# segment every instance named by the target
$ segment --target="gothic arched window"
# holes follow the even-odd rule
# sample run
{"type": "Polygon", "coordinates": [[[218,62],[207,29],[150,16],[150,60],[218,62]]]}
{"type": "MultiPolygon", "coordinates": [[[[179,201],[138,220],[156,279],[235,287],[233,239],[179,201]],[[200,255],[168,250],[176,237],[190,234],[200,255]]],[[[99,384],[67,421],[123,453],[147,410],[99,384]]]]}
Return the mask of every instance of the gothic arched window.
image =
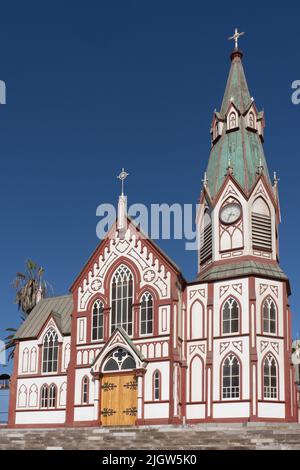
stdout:
{"type": "Polygon", "coordinates": [[[263,332],[266,333],[276,334],[276,316],[277,311],[276,310],[276,306],[274,300],[270,297],[269,297],[264,301],[263,306],[263,332]]]}
{"type": "Polygon", "coordinates": [[[82,380],[82,404],[87,404],[89,400],[88,399],[89,381],[89,379],[86,375],[82,380]]]}
{"type": "Polygon", "coordinates": [[[156,401],[160,400],[161,386],[161,377],[160,372],[156,370],[153,375],[153,397],[154,401],[156,401]]]}
{"type": "Polygon", "coordinates": [[[134,369],[136,368],[136,364],[134,359],[131,354],[124,349],[120,347],[115,349],[114,349],[112,353],[108,356],[104,365],[104,371],[114,371],[134,369]]]}
{"type": "Polygon", "coordinates": [[[233,298],[231,296],[225,303],[223,307],[222,314],[223,335],[224,334],[231,334],[238,333],[239,331],[239,305],[237,301],[233,298]]]}
{"type": "Polygon", "coordinates": [[[229,117],[229,129],[233,129],[237,127],[237,120],[236,113],[234,112],[232,112],[229,117]]]}
{"type": "Polygon", "coordinates": [[[56,394],[57,389],[55,384],[51,384],[49,387],[49,393],[48,404],[48,408],[55,408],[56,406],[56,398],[57,392],[56,394]]]}
{"type": "Polygon", "coordinates": [[[222,371],[222,395],[223,399],[238,399],[240,396],[240,366],[239,362],[237,358],[234,354],[230,354],[225,360],[223,364],[222,371]]]}
{"type": "Polygon", "coordinates": [[[98,340],[103,339],[103,304],[98,298],[93,305],[92,314],[92,340],[98,340]]]}
{"type": "Polygon", "coordinates": [[[58,336],[54,329],[50,328],[45,336],[43,344],[43,365],[42,369],[43,373],[48,373],[57,372],[58,368],[58,336]]]}
{"type": "Polygon", "coordinates": [[[249,117],[249,126],[254,129],[255,129],[255,120],[253,112],[250,112],[249,117]]]}
{"type": "Polygon", "coordinates": [[[133,297],[133,277],[131,271],[124,265],[120,265],[114,275],[112,281],[112,302],[111,325],[111,331],[113,332],[117,327],[121,327],[130,335],[132,335],[133,323],[132,307],[133,297]]]}
{"type": "Polygon", "coordinates": [[[48,386],[45,384],[44,384],[41,389],[41,408],[47,408],[48,406],[48,386]]]}
{"type": "Polygon", "coordinates": [[[151,294],[147,292],[143,294],[141,302],[140,313],[140,333],[141,335],[152,334],[153,332],[153,298],[151,294]]]}
{"type": "Polygon", "coordinates": [[[277,390],[278,386],[277,381],[278,383],[277,374],[277,367],[276,362],[274,358],[270,353],[264,360],[263,368],[264,382],[264,399],[277,399],[278,392],[277,390]]]}

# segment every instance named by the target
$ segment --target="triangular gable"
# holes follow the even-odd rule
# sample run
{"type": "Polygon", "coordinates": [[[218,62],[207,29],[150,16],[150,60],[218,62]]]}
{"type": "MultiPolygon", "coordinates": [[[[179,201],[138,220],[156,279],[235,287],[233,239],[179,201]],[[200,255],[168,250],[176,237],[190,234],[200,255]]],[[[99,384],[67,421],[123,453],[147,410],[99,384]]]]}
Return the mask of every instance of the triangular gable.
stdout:
{"type": "Polygon", "coordinates": [[[127,350],[133,357],[136,363],[137,369],[142,369],[146,367],[146,362],[144,357],[131,340],[126,333],[122,327],[118,327],[113,333],[108,341],[105,345],[92,364],[91,369],[91,373],[94,374],[101,372],[101,368],[104,361],[111,351],[116,348],[121,347],[127,350]]]}
{"type": "MultiPolygon", "coordinates": [[[[93,265],[98,262],[99,257],[100,253],[106,249],[109,250],[110,245],[110,241],[116,237],[113,235],[118,233],[117,224],[117,219],[108,232],[105,238],[99,243],[94,251],[82,269],[79,274],[75,279],[70,289],[71,293],[75,290],[83,280],[86,270],[93,265]]],[[[180,269],[170,257],[151,239],[141,230],[129,216],[127,216],[128,228],[132,228],[138,236],[138,238],[144,241],[154,253],[158,258],[162,256],[164,263],[168,268],[181,277],[184,282],[186,282],[182,274],[180,269]]],[[[124,247],[126,243],[124,240],[124,247]]]]}
{"type": "Polygon", "coordinates": [[[46,333],[47,330],[52,327],[58,332],[58,341],[61,342],[63,341],[63,337],[61,329],[61,315],[55,311],[51,311],[51,312],[47,318],[43,325],[40,329],[37,336],[38,340],[38,344],[42,343],[43,341],[43,333],[46,333]]]}

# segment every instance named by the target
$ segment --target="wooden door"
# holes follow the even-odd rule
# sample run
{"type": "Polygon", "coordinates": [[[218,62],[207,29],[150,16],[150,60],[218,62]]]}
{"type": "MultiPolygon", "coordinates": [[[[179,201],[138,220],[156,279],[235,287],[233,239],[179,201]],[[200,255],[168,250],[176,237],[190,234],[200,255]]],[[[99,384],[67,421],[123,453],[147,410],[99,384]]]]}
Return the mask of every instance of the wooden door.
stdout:
{"type": "Polygon", "coordinates": [[[103,426],[134,425],[137,417],[137,383],[136,378],[133,373],[128,374],[116,374],[104,375],[101,382],[101,421],[103,426]]]}

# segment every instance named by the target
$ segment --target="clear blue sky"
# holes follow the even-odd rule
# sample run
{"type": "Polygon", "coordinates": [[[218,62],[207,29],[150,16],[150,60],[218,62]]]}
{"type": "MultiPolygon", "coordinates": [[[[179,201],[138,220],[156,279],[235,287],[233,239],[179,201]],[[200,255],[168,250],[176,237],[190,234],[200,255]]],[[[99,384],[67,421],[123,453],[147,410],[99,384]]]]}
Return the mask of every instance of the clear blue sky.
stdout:
{"type": "MultiPolygon", "coordinates": [[[[281,264],[290,277],[292,285],[293,332],[300,332],[299,249],[299,172],[300,107],[291,103],[291,82],[300,78],[300,7],[299,2],[270,3],[212,2],[174,0],[44,1],[1,2],[0,29],[0,78],[7,84],[7,105],[0,107],[0,209],[1,213],[0,326],[1,338],[6,327],[18,325],[19,319],[11,283],[16,272],[22,269],[28,256],[45,267],[47,280],[52,284],[55,294],[64,294],[98,242],[95,231],[97,220],[95,213],[97,205],[103,202],[115,203],[119,192],[116,175],[123,165],[130,173],[127,189],[129,203],[195,203],[199,195],[202,176],[206,166],[210,147],[209,129],[213,110],[220,107],[230,65],[229,56],[232,46],[227,39],[236,26],[247,33],[241,41],[248,84],[259,108],[265,110],[267,127],[265,149],[270,171],[277,170],[280,180],[282,223],[280,232],[281,264]]],[[[196,252],[185,252],[182,241],[162,241],[161,245],[182,269],[187,279],[193,279],[196,273],[196,252]]]]}

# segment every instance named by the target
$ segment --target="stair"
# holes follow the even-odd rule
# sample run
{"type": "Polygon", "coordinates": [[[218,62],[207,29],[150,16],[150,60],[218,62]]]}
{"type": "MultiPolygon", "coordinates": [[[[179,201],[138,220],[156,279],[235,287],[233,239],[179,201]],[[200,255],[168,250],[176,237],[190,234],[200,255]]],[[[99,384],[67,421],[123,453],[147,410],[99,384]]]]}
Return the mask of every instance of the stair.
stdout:
{"type": "Polygon", "coordinates": [[[246,424],[205,424],[190,426],[160,426],[131,428],[62,428],[40,429],[12,429],[0,427],[0,450],[43,449],[118,450],[142,449],[147,450],[199,450],[248,449],[281,450],[300,449],[300,425],[295,423],[289,424],[280,424],[248,423],[246,424]]]}

